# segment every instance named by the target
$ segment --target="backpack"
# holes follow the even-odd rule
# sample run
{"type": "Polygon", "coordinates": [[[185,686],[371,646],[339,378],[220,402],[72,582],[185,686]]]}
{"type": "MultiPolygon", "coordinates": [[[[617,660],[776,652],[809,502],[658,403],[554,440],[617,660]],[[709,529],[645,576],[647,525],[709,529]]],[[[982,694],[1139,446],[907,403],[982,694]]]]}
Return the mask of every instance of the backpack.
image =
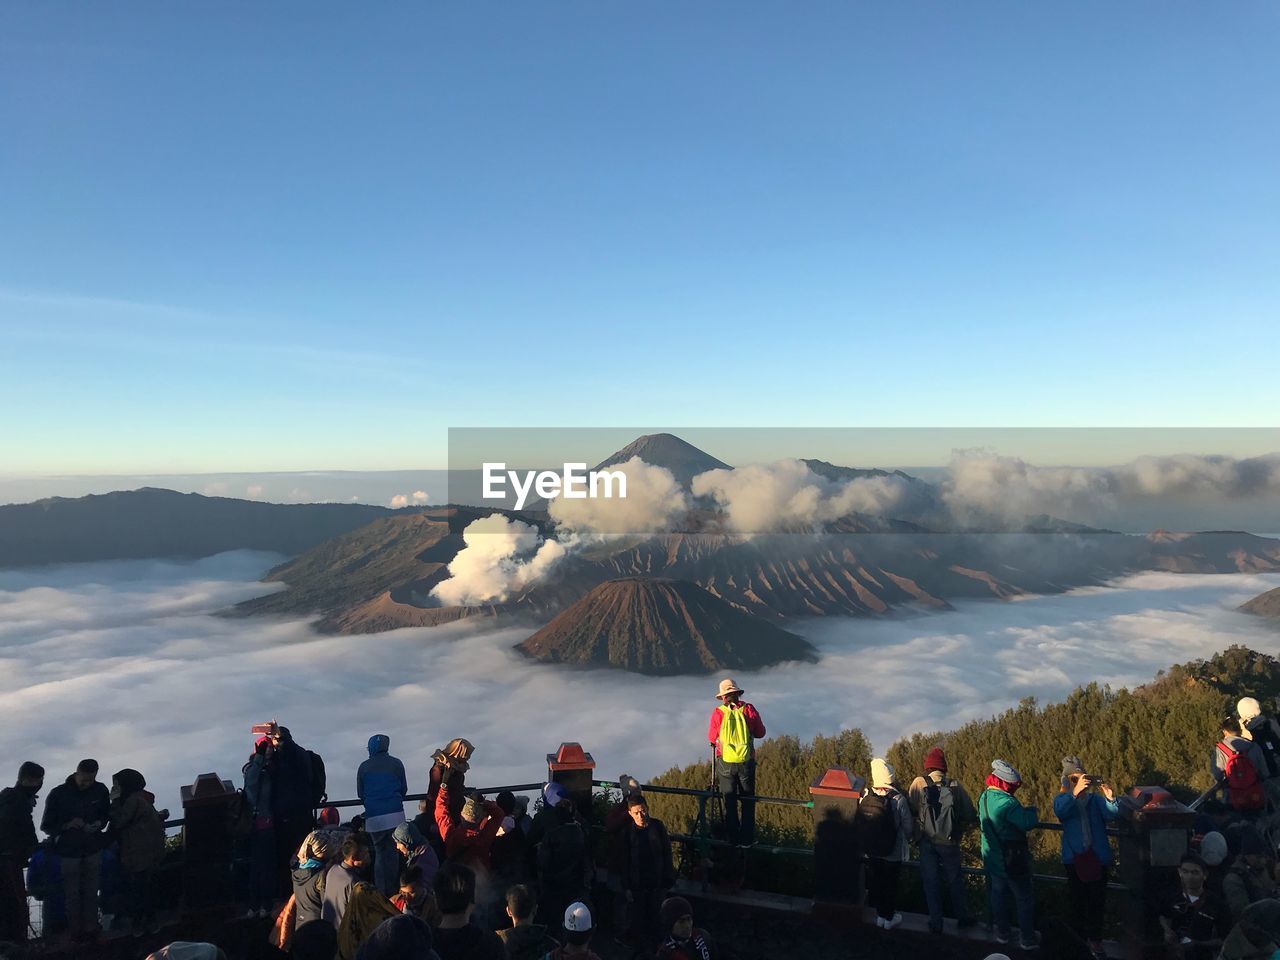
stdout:
{"type": "Polygon", "coordinates": [[[735,709],[727,706],[718,707],[723,713],[720,727],[719,738],[721,749],[721,759],[726,763],[746,763],[751,757],[751,746],[752,738],[746,721],[744,708],[735,709]]]}
{"type": "Polygon", "coordinates": [[[1249,729],[1254,743],[1259,746],[1266,760],[1269,774],[1274,777],[1280,776],[1280,738],[1277,738],[1272,720],[1268,717],[1259,726],[1257,730],[1249,729]]]}
{"type": "Polygon", "coordinates": [[[954,844],[959,834],[959,825],[952,785],[954,781],[942,780],[939,784],[926,777],[927,781],[922,794],[918,818],[922,836],[939,843],[954,844]]]}
{"type": "Polygon", "coordinates": [[[242,789],[237,789],[228,802],[227,809],[229,833],[233,839],[243,839],[254,832],[254,817],[248,801],[242,789]]]}
{"type": "Polygon", "coordinates": [[[1223,741],[1216,745],[1226,758],[1223,773],[1228,789],[1228,797],[1231,807],[1238,811],[1255,811],[1263,809],[1265,805],[1265,794],[1255,765],[1245,754],[1231,750],[1223,741]]]}
{"type": "Polygon", "coordinates": [[[311,800],[311,806],[318,807],[327,799],[326,782],[326,773],[323,759],[313,751],[307,749],[306,753],[310,768],[311,800]]]}
{"type": "Polygon", "coordinates": [[[865,855],[876,857],[885,857],[892,853],[898,838],[898,831],[891,796],[881,796],[873,791],[860,798],[854,820],[855,832],[865,855]]]}

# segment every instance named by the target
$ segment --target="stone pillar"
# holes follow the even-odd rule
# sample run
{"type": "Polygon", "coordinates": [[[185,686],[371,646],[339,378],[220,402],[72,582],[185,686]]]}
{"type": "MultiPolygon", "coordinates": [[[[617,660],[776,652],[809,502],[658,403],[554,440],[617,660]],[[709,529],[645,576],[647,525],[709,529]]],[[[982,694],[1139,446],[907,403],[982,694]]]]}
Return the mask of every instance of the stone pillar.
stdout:
{"type": "Polygon", "coordinates": [[[587,822],[591,823],[592,788],[593,772],[596,764],[590,754],[585,752],[578,742],[567,742],[561,744],[556,753],[547,755],[548,781],[560,783],[573,799],[577,809],[587,822]]]}
{"type": "Polygon", "coordinates": [[[232,879],[233,838],[231,832],[230,806],[236,795],[231,781],[222,780],[215,772],[198,775],[193,784],[180,787],[184,821],[182,836],[184,849],[183,884],[184,903],[188,910],[198,910],[204,907],[230,902],[234,895],[232,879]]]}
{"type": "Polygon", "coordinates": [[[864,891],[862,853],[855,834],[854,819],[860,799],[866,788],[866,780],[845,768],[829,768],[809,785],[815,830],[814,855],[814,913],[822,917],[848,924],[861,923],[861,905],[864,891]]]}
{"type": "Polygon", "coordinates": [[[1180,859],[1189,849],[1197,813],[1172,797],[1165,788],[1157,786],[1137,786],[1119,798],[1123,820],[1120,828],[1118,866],[1115,878],[1128,888],[1122,915],[1122,930],[1126,957],[1138,960],[1165,956],[1156,916],[1160,903],[1178,889],[1177,869],[1180,859]]]}

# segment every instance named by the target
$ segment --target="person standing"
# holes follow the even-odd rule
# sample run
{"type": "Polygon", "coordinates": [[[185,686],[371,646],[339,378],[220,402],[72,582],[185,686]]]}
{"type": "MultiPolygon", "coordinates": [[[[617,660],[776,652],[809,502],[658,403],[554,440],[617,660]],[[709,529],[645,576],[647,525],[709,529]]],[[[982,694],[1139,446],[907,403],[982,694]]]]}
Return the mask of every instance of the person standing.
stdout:
{"type": "Polygon", "coordinates": [[[30,919],[24,871],[38,844],[33,818],[37,795],[43,786],[45,770],[38,764],[27,760],[20,767],[16,784],[0,792],[0,941],[26,943],[30,919]]]}
{"type": "Polygon", "coordinates": [[[108,788],[96,779],[99,768],[97,760],[85,759],[78,764],[75,772],[49,793],[40,828],[52,837],[54,853],[60,858],[70,936],[74,942],[93,942],[99,937],[98,898],[103,832],[109,822],[110,800],[108,788]]]}
{"type": "Polygon", "coordinates": [[[959,782],[947,776],[947,758],[942,747],[935,747],[926,754],[923,765],[924,775],[915,779],[908,788],[908,800],[913,812],[919,844],[920,871],[929,917],[929,930],[935,934],[943,931],[942,891],[944,886],[949,893],[958,928],[963,931],[976,923],[969,913],[962,871],[959,841],[965,830],[977,824],[977,814],[972,800],[959,782]]]}
{"type": "Polygon", "coordinates": [[[275,842],[275,871],[278,877],[276,883],[282,893],[289,888],[288,878],[289,868],[295,853],[314,827],[314,809],[320,807],[325,795],[324,766],[318,755],[300,746],[293,738],[288,728],[274,724],[270,736],[272,742],[270,811],[275,842]]]}
{"type": "Polygon", "coordinates": [[[394,839],[394,830],[405,821],[404,799],[408,791],[405,769],[401,760],[389,754],[389,736],[378,734],[368,740],[368,759],[362,762],[357,773],[357,796],[364,803],[365,817],[364,829],[370,835],[374,859],[374,883],[380,892],[389,897],[397,892],[400,861],[394,839]]]}
{"type": "Polygon", "coordinates": [[[1039,823],[1036,807],[1023,805],[1013,796],[1022,784],[1020,773],[1006,761],[997,758],[992,763],[978,806],[981,835],[981,852],[988,881],[997,942],[1008,943],[1011,937],[1007,904],[1011,894],[1016,906],[1021,949],[1037,950],[1041,939],[1034,928],[1034,896],[1031,880],[1031,863],[1026,834],[1039,823]]]}
{"type": "Polygon", "coordinates": [[[717,698],[721,703],[711,712],[708,730],[708,740],[714,747],[714,772],[718,788],[723,797],[725,822],[728,843],[748,847],[754,842],[755,794],[756,765],[754,740],[766,736],[766,731],[761,716],[753,705],[740,699],[744,691],[729,677],[720,682],[717,698]]]}
{"type": "Polygon", "coordinates": [[[1054,813],[1063,825],[1061,844],[1062,858],[1068,882],[1068,894],[1073,925],[1077,933],[1086,939],[1095,958],[1106,958],[1102,943],[1108,873],[1113,859],[1105,823],[1118,819],[1119,809],[1111,785],[1086,773],[1078,757],[1068,756],[1063,759],[1061,791],[1054,799],[1054,813]]]}
{"type": "Polygon", "coordinates": [[[650,817],[646,799],[637,792],[627,798],[628,821],[619,838],[621,844],[620,861],[625,899],[628,905],[629,941],[648,955],[668,932],[660,930],[659,913],[661,904],[674,884],[676,877],[669,834],[663,821],[650,817]]]}
{"type": "Polygon", "coordinates": [[[256,741],[254,752],[243,768],[244,797],[252,817],[252,832],[250,836],[250,883],[248,916],[265,916],[276,892],[276,870],[277,844],[273,813],[274,745],[270,737],[262,736],[256,741]]]}
{"type": "Polygon", "coordinates": [[[118,839],[121,870],[124,874],[129,917],[135,936],[155,927],[156,915],[154,904],[155,877],[165,856],[164,816],[155,808],[152,796],[146,789],[146,781],[139,771],[125,768],[114,775],[110,807],[111,829],[118,839]]]}
{"type": "Polygon", "coordinates": [[[910,805],[895,785],[896,775],[894,769],[884,759],[876,758],[871,761],[872,787],[859,802],[855,818],[858,839],[867,858],[870,871],[868,898],[877,911],[877,927],[889,931],[902,923],[902,914],[896,911],[899,877],[902,864],[908,857],[913,827],[910,805]]]}

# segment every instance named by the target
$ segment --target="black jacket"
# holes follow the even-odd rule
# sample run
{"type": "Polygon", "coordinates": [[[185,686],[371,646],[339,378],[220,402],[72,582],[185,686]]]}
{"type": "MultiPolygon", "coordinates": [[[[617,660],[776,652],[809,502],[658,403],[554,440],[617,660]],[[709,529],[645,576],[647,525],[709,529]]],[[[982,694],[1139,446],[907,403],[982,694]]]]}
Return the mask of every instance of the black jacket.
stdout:
{"type": "Polygon", "coordinates": [[[48,794],[40,828],[54,839],[54,851],[58,856],[76,858],[88,856],[101,850],[107,840],[102,832],[109,823],[110,805],[109,789],[103,784],[97,781],[85,790],[78,789],[72,775],[48,794]],[[79,827],[64,830],[64,824],[79,816],[90,828],[79,827]]]}
{"type": "Polygon", "coordinates": [[[630,890],[653,889],[666,889],[672,886],[676,877],[672,855],[672,847],[665,825],[661,820],[650,818],[648,826],[642,829],[630,823],[618,839],[622,844],[622,876],[624,888],[630,890]]]}
{"type": "Polygon", "coordinates": [[[38,846],[38,842],[32,814],[35,804],[35,797],[16,787],[9,787],[0,791],[0,857],[18,859],[25,865],[38,846]]]}
{"type": "Polygon", "coordinates": [[[270,766],[271,778],[271,789],[270,804],[273,815],[278,818],[310,813],[313,803],[312,765],[309,752],[292,740],[283,740],[275,752],[270,766]]]}

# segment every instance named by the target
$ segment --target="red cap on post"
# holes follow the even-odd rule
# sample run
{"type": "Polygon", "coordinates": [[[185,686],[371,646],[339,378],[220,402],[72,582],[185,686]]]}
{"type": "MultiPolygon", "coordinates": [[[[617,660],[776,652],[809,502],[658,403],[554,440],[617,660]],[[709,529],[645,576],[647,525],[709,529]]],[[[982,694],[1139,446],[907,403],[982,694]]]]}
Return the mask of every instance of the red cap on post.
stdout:
{"type": "Polygon", "coordinates": [[[595,764],[590,754],[585,752],[579,742],[566,742],[561,744],[556,753],[547,755],[548,769],[553,772],[576,770],[594,770],[595,764]]]}
{"type": "Polygon", "coordinates": [[[866,782],[864,778],[853,773],[846,767],[831,768],[811,782],[809,789],[811,796],[859,798],[865,789],[866,782]]]}

